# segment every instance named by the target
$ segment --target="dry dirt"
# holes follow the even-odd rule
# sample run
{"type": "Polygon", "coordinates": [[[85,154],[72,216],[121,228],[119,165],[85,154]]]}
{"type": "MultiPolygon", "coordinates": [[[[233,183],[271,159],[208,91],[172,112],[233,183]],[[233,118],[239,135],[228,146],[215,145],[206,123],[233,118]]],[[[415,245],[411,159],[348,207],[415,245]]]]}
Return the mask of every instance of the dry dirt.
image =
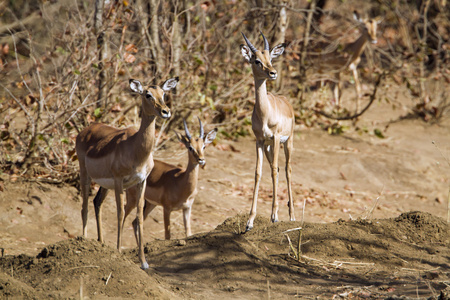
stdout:
{"type": "MultiPolygon", "coordinates": [[[[254,176],[255,153],[253,137],[233,141],[221,140],[207,149],[207,168],[200,171],[199,192],[194,204],[192,216],[193,236],[185,239],[181,212],[172,213],[172,241],[163,241],[162,210],[157,207],[145,224],[146,254],[151,269],[143,271],[139,267],[131,225],[132,218],[127,219],[122,254],[115,250],[116,232],[115,202],[110,194],[104,207],[105,246],[97,243],[93,208],[91,203],[88,227],[88,239],[78,237],[81,233],[81,203],[79,193],[75,187],[17,180],[2,175],[0,198],[0,247],[4,250],[0,262],[0,298],[83,298],[222,299],[294,299],[426,299],[432,297],[448,299],[450,292],[450,227],[447,222],[447,200],[450,183],[450,120],[445,120],[439,124],[426,124],[419,120],[404,118],[413,102],[406,96],[394,111],[389,103],[377,103],[359,121],[358,126],[368,129],[366,133],[350,130],[343,135],[332,136],[319,129],[297,128],[293,161],[293,184],[297,222],[288,222],[284,172],[280,172],[280,222],[271,225],[269,220],[271,205],[271,182],[266,161],[255,229],[242,235],[250,207],[254,176]],[[299,235],[298,227],[302,227],[300,260],[296,259],[299,235]],[[374,129],[380,129],[386,137],[382,139],[372,134],[374,129]]],[[[185,165],[187,156],[181,145],[174,143],[158,151],[156,156],[169,162],[185,165]]],[[[280,158],[281,171],[285,159],[280,158]]]]}

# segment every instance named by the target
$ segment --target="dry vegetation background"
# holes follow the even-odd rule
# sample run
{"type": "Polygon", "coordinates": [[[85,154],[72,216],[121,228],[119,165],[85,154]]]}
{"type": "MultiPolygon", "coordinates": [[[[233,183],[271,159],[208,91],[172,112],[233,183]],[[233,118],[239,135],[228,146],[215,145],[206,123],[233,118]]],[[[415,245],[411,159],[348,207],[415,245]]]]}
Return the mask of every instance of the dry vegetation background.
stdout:
{"type": "MultiPolygon", "coordinates": [[[[350,126],[364,133],[353,116],[353,94],[343,95],[350,100],[338,109],[331,104],[331,93],[320,88],[309,74],[305,59],[308,47],[324,43],[346,43],[360,36],[350,13],[355,9],[370,17],[381,16],[383,20],[379,27],[378,44],[367,48],[359,69],[363,82],[367,87],[363,108],[376,101],[389,101],[396,108],[395,97],[389,94],[391,84],[403,86],[409,91],[411,98],[409,118],[421,118],[425,122],[438,122],[448,114],[450,102],[445,86],[450,82],[449,59],[450,11],[445,0],[411,1],[289,1],[285,0],[223,1],[152,0],[118,1],[0,1],[0,35],[1,55],[0,78],[0,155],[1,171],[10,175],[54,182],[76,183],[78,166],[74,152],[75,138],[79,131],[95,120],[118,126],[139,125],[138,101],[130,95],[127,84],[129,78],[135,78],[147,83],[158,84],[171,76],[180,76],[180,83],[175,92],[168,96],[174,117],[160,125],[159,146],[172,136],[170,129],[180,127],[181,119],[199,115],[208,123],[219,128],[221,138],[234,138],[251,133],[249,123],[254,100],[253,81],[250,68],[242,59],[239,48],[243,31],[256,45],[260,43],[259,30],[264,31],[272,47],[281,42],[287,42],[287,52],[275,63],[280,74],[278,82],[269,83],[269,89],[289,96],[296,112],[296,123],[306,126],[320,126],[332,134],[341,134],[350,126]],[[340,118],[349,119],[354,122],[336,122],[340,118]]],[[[352,86],[349,74],[343,84],[352,86]]],[[[376,129],[376,134],[382,137],[382,129],[376,129]]]]}
{"type": "MultiPolygon", "coordinates": [[[[0,297],[44,299],[92,298],[175,299],[411,299],[450,299],[450,226],[443,218],[449,195],[448,123],[450,110],[450,8],[446,0],[405,1],[307,0],[227,0],[219,1],[157,0],[103,1],[66,0],[56,1],[0,0],[0,228],[0,297]],[[157,150],[172,163],[184,163],[184,152],[173,146],[173,129],[181,129],[182,118],[195,125],[199,116],[208,128],[218,127],[218,143],[207,150],[208,166],[200,175],[200,189],[193,212],[193,236],[185,239],[181,219],[173,219],[175,240],[159,240],[163,235],[158,213],[146,222],[146,256],[152,268],[145,271],[139,269],[134,238],[128,225],[127,245],[121,254],[115,248],[116,226],[114,202],[105,209],[108,244],[77,236],[81,230],[78,164],[74,149],[77,133],[96,120],[119,127],[139,126],[139,99],[131,94],[127,83],[131,77],[149,84],[158,84],[175,75],[181,78],[176,90],[167,95],[173,114],[169,120],[157,123],[157,150]],[[244,62],[239,47],[243,31],[256,47],[263,44],[258,32],[263,31],[272,47],[284,41],[287,45],[285,53],[275,62],[279,80],[267,83],[270,91],[288,96],[296,113],[295,193],[297,197],[297,221],[272,224],[263,211],[271,206],[271,179],[261,186],[259,211],[254,230],[242,235],[252,194],[254,159],[254,144],[250,121],[255,95],[250,66],[244,62]],[[354,81],[348,71],[343,78],[344,92],[340,108],[333,104],[331,90],[321,87],[307,57],[314,50],[338,49],[361,35],[351,13],[356,9],[364,16],[383,18],[378,28],[378,44],[367,46],[359,66],[364,95],[359,111],[355,111],[354,81]]],[[[279,188],[280,199],[286,199],[286,189],[279,188]]],[[[91,234],[96,229],[91,221],[91,234]]]]}

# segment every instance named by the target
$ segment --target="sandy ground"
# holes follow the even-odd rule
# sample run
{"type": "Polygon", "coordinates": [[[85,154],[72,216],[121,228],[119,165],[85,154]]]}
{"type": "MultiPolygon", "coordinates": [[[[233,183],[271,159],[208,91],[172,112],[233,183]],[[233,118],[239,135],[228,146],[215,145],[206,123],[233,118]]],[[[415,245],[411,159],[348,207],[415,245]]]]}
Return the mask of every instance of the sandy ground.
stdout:
{"type": "MultiPolygon", "coordinates": [[[[145,272],[139,269],[131,225],[132,217],[126,220],[123,253],[115,251],[116,233],[116,210],[112,192],[105,201],[103,218],[106,244],[97,243],[94,213],[91,203],[88,227],[88,239],[76,237],[81,234],[81,198],[76,187],[18,180],[12,183],[8,176],[2,175],[0,198],[0,247],[4,252],[0,262],[0,297],[37,298],[114,298],[203,299],[320,298],[369,298],[378,299],[407,297],[424,299],[448,294],[450,282],[450,228],[447,222],[447,200],[450,183],[450,120],[446,119],[439,124],[428,124],[416,119],[404,118],[411,103],[406,99],[395,111],[389,103],[377,103],[358,121],[358,126],[368,132],[350,130],[343,135],[332,136],[320,129],[296,128],[293,160],[293,182],[296,222],[288,222],[287,193],[284,171],[284,158],[280,156],[279,196],[280,200],[279,222],[272,225],[269,220],[271,207],[271,181],[268,164],[265,160],[255,230],[242,234],[250,207],[254,181],[255,147],[253,136],[233,141],[220,139],[215,146],[209,146],[206,153],[207,167],[199,174],[199,192],[194,204],[192,215],[193,236],[185,239],[181,212],[172,213],[172,240],[165,242],[161,208],[156,208],[145,224],[146,255],[151,268],[145,272]],[[300,260],[297,256],[299,231],[283,232],[302,226],[300,260]],[[385,139],[374,136],[373,129],[382,129],[385,139]]],[[[157,152],[156,157],[171,163],[186,165],[187,155],[182,145],[173,143],[157,152]]]]}

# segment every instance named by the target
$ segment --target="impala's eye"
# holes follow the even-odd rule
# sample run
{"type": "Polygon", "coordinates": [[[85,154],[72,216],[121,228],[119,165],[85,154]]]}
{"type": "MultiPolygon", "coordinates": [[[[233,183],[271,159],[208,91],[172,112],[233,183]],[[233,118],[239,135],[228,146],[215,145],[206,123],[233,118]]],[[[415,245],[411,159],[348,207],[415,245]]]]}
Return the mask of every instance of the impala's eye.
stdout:
{"type": "Polygon", "coordinates": [[[151,94],[146,94],[146,98],[149,99],[153,98],[151,94]]]}
{"type": "Polygon", "coordinates": [[[262,65],[261,61],[257,60],[255,60],[255,64],[258,65],[262,65]]]}
{"type": "Polygon", "coordinates": [[[188,149],[190,151],[194,151],[194,148],[191,146],[189,146],[188,149]]]}

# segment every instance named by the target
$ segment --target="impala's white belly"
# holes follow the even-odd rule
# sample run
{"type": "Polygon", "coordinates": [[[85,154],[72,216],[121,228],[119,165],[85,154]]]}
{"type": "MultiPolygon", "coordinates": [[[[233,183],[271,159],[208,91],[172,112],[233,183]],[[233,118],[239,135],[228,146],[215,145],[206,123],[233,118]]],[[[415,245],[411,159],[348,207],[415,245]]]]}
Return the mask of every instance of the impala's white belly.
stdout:
{"type": "MultiPolygon", "coordinates": [[[[137,173],[123,178],[123,189],[126,189],[137,184],[142,182],[146,179],[147,175],[147,172],[141,171],[142,172],[137,172],[137,173]]],[[[92,178],[93,182],[94,181],[101,186],[107,189],[114,189],[115,187],[114,182],[114,178],[92,178]]]]}
{"type": "MultiPolygon", "coordinates": [[[[92,159],[88,158],[86,161],[86,168],[88,173],[92,180],[101,186],[107,189],[113,189],[115,188],[113,171],[109,170],[105,170],[100,167],[99,161],[92,159]]],[[[131,169],[125,172],[130,174],[123,177],[123,189],[126,189],[141,182],[145,181],[148,175],[147,168],[147,164],[138,169],[131,169]]],[[[107,161],[103,161],[102,164],[112,164],[107,161]]]]}
{"type": "MultiPolygon", "coordinates": [[[[266,137],[264,144],[267,145],[272,145],[273,143],[273,135],[269,136],[271,137],[266,137]]],[[[280,143],[285,143],[289,138],[289,136],[280,136],[280,143]]]]}
{"type": "MultiPolygon", "coordinates": [[[[263,134],[265,139],[265,145],[273,144],[272,143],[274,135],[273,131],[267,126],[264,126],[263,130],[263,134]]],[[[284,143],[288,140],[289,136],[280,135],[280,143],[284,143]]]]}

